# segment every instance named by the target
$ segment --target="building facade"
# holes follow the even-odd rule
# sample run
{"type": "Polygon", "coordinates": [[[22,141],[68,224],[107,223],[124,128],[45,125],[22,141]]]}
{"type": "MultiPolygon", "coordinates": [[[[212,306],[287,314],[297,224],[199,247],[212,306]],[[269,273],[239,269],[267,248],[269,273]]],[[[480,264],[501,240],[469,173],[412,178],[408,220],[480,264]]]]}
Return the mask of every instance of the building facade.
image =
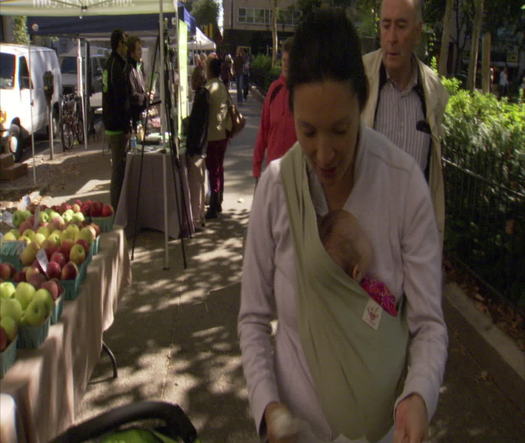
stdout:
{"type": "MultiPolygon", "coordinates": [[[[274,0],[223,0],[223,41],[221,52],[234,54],[237,46],[249,47],[253,54],[261,53],[270,55],[272,48],[272,21],[274,0]]],[[[292,35],[300,19],[300,12],[296,9],[294,0],[277,0],[278,8],[277,26],[279,42],[292,35]]]]}

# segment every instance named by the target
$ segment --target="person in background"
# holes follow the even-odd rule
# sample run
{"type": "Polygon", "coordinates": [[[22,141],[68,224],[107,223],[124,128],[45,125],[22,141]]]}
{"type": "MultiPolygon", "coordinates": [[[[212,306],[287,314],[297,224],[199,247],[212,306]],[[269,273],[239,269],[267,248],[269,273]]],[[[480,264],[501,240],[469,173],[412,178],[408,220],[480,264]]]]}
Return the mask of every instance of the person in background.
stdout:
{"type": "Polygon", "coordinates": [[[505,66],[500,73],[499,78],[499,85],[500,97],[504,97],[508,95],[509,80],[508,77],[508,70],[507,66],[505,66]]]}
{"type": "Polygon", "coordinates": [[[237,104],[239,105],[243,103],[244,91],[244,81],[245,83],[244,73],[245,53],[243,48],[238,47],[236,55],[233,62],[233,70],[235,78],[237,91],[237,104]]]}
{"type": "Polygon", "coordinates": [[[366,124],[385,135],[395,144],[415,158],[426,178],[429,185],[441,238],[444,236],[445,212],[444,185],[441,156],[442,119],[448,99],[448,95],[436,74],[416,57],[414,50],[421,38],[422,24],[422,7],[421,0],[383,0],[380,13],[380,33],[381,49],[365,55],[363,60],[370,87],[370,96],[363,114],[363,118],[366,124]]]}
{"type": "Polygon", "coordinates": [[[142,113],[146,108],[147,100],[142,61],[142,44],[140,39],[136,36],[128,36],[128,61],[130,68],[130,83],[131,89],[130,104],[130,108],[133,132],[137,130],[137,124],[141,119],[142,113]]]}
{"type": "Polygon", "coordinates": [[[232,58],[230,54],[226,54],[226,55],[222,64],[221,65],[221,79],[225,85],[225,86],[228,90],[231,81],[233,77],[233,62],[232,58]]]}
{"type": "Polygon", "coordinates": [[[243,98],[246,102],[250,87],[251,65],[251,54],[246,52],[243,67],[243,98]]]}
{"type": "Polygon", "coordinates": [[[412,158],[379,133],[362,125],[361,114],[368,99],[368,83],[362,62],[359,36],[343,11],[320,8],[305,18],[296,30],[290,55],[288,85],[298,141],[283,157],[272,162],[262,174],[253,199],[244,254],[238,327],[242,361],[252,413],[259,435],[272,443],[290,442],[315,443],[332,441],[421,442],[426,438],[429,422],[436,409],[447,356],[447,331],[441,307],[442,285],[440,240],[428,187],[421,169],[412,158]],[[400,312],[395,316],[385,314],[378,318],[368,305],[373,302],[368,295],[348,296],[359,285],[330,259],[319,237],[318,218],[341,208],[357,217],[374,250],[369,272],[389,287],[400,312]],[[273,319],[277,319],[277,328],[273,334],[273,319]]]}
{"type": "Polygon", "coordinates": [[[197,65],[191,75],[191,86],[194,91],[194,98],[191,112],[189,118],[187,144],[188,178],[194,227],[195,231],[199,232],[204,225],[205,219],[205,163],[209,116],[209,91],[205,88],[206,80],[204,69],[197,65]]]}
{"type": "Polygon", "coordinates": [[[113,208],[117,209],[124,177],[126,154],[130,132],[131,111],[130,102],[131,95],[130,74],[130,68],[127,62],[127,34],[118,28],[111,33],[111,44],[112,52],[106,63],[103,73],[103,121],[112,157],[111,161],[112,169],[110,195],[113,208]]]}
{"type": "Polygon", "coordinates": [[[219,78],[221,70],[221,61],[216,58],[208,59],[207,70],[207,79],[206,88],[209,92],[210,97],[209,106],[208,140],[206,160],[206,166],[208,173],[210,189],[210,205],[205,215],[206,219],[210,219],[217,218],[219,213],[222,212],[221,199],[224,187],[224,169],[223,164],[228,140],[227,131],[231,130],[232,124],[228,109],[231,103],[230,96],[224,84],[219,78]]]}
{"type": "Polygon", "coordinates": [[[289,106],[289,92],[286,83],[288,72],[288,66],[289,54],[292,43],[292,38],[290,37],[283,43],[281,65],[281,76],[271,84],[265,97],[262,110],[259,128],[253,154],[252,169],[252,173],[256,181],[259,179],[263,163],[268,164],[273,160],[281,157],[297,140],[294,123],[293,116],[289,106]]]}

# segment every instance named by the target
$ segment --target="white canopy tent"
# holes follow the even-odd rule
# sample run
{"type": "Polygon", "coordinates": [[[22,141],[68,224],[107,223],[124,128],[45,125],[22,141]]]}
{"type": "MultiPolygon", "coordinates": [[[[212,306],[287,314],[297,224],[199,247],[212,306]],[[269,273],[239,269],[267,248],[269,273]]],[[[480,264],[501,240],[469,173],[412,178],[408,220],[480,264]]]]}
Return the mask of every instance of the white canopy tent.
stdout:
{"type": "Polygon", "coordinates": [[[216,44],[210,39],[198,28],[196,28],[195,37],[191,39],[188,43],[188,50],[205,50],[214,51],[216,48],[216,44]]]}
{"type": "MultiPolygon", "coordinates": [[[[0,0],[0,15],[11,16],[38,16],[61,17],[81,17],[103,15],[124,15],[159,14],[159,24],[160,42],[164,41],[163,13],[175,13],[177,17],[177,0],[0,0]]],[[[167,223],[168,215],[166,210],[167,204],[167,199],[164,203],[165,233],[165,268],[168,268],[168,234],[167,223]]],[[[160,69],[160,92],[162,99],[166,97],[164,73],[164,69],[160,69]]],[[[161,134],[164,135],[166,126],[164,107],[161,105],[161,134]]],[[[160,67],[164,66],[164,45],[160,44],[160,67]]],[[[165,188],[167,181],[164,177],[165,188]]],[[[81,85],[78,91],[82,91],[81,85]]],[[[177,18],[174,22],[178,24],[177,18]]],[[[165,200],[167,194],[165,189],[165,200]]]]}

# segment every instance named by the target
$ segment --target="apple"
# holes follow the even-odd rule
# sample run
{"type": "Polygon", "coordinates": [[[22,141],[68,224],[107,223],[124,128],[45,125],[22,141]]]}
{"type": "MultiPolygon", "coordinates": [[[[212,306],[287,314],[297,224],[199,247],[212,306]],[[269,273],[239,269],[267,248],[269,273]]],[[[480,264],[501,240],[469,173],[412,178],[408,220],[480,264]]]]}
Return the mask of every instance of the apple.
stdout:
{"type": "Polygon", "coordinates": [[[32,241],[34,240],[35,236],[35,231],[32,229],[29,228],[24,231],[23,231],[22,235],[27,237],[32,241]]]}
{"type": "Polygon", "coordinates": [[[20,303],[23,310],[27,307],[36,291],[34,287],[30,283],[26,282],[20,282],[16,287],[14,296],[20,303]]]}
{"type": "Polygon", "coordinates": [[[30,283],[35,289],[39,289],[42,283],[43,283],[47,280],[46,276],[42,273],[36,273],[38,274],[33,274],[29,277],[26,276],[27,283],[30,283]]]}
{"type": "Polygon", "coordinates": [[[50,314],[52,310],[54,305],[54,301],[51,294],[47,289],[43,288],[37,290],[34,295],[31,303],[34,303],[36,301],[40,301],[40,300],[46,305],[47,311],[46,317],[50,314]]]}
{"type": "Polygon", "coordinates": [[[61,287],[59,284],[57,279],[53,279],[46,281],[41,285],[40,290],[44,289],[48,291],[51,295],[52,299],[55,300],[60,296],[61,292],[61,287]]]}
{"type": "Polygon", "coordinates": [[[84,261],[86,257],[86,252],[84,248],[81,244],[75,244],[71,247],[70,254],[70,261],[74,262],[75,264],[79,265],[84,262],[84,261]]]}
{"type": "Polygon", "coordinates": [[[40,233],[36,233],[33,240],[40,248],[41,246],[46,239],[46,237],[44,234],[40,233]]]}
{"type": "Polygon", "coordinates": [[[32,264],[31,266],[24,268],[25,270],[26,277],[26,281],[29,282],[29,280],[32,276],[37,274],[41,274],[41,271],[40,266],[37,260],[35,260],[32,264]]]}
{"type": "Polygon", "coordinates": [[[112,206],[108,204],[104,204],[101,212],[102,217],[108,217],[113,215],[114,211],[112,206]]]}
{"type": "Polygon", "coordinates": [[[1,325],[0,327],[0,353],[4,351],[8,346],[9,342],[9,339],[5,330],[1,325]]]}
{"type": "Polygon", "coordinates": [[[87,242],[88,245],[92,245],[90,244],[95,240],[96,236],[96,232],[93,227],[88,225],[88,226],[83,227],[79,232],[77,241],[81,239],[87,242]]]}
{"type": "Polygon", "coordinates": [[[31,214],[30,211],[26,210],[18,210],[14,212],[13,217],[13,222],[14,226],[18,228],[31,214]]]}
{"type": "Polygon", "coordinates": [[[57,230],[63,230],[66,224],[66,223],[63,217],[58,214],[51,219],[51,220],[50,224],[53,229],[57,230]]]}
{"type": "Polygon", "coordinates": [[[82,212],[81,211],[81,204],[80,200],[77,200],[72,206],[72,210],[76,213],[82,212]]]}
{"type": "Polygon", "coordinates": [[[51,261],[48,263],[47,272],[47,276],[50,278],[60,278],[61,274],[61,270],[62,268],[59,263],[55,261],[51,261]]]}
{"type": "Polygon", "coordinates": [[[0,301],[0,318],[9,317],[13,318],[15,321],[19,322],[21,317],[23,313],[22,305],[17,299],[13,298],[2,298],[0,301]]]}
{"type": "Polygon", "coordinates": [[[96,217],[100,217],[102,213],[103,203],[101,202],[93,202],[91,205],[91,216],[96,217]]]}
{"type": "Polygon", "coordinates": [[[92,202],[93,201],[90,200],[82,202],[81,206],[81,210],[84,215],[86,216],[90,216],[91,214],[91,206],[92,202]]]}
{"type": "Polygon", "coordinates": [[[21,270],[20,271],[16,271],[13,277],[13,281],[16,283],[23,282],[27,281],[25,279],[25,271],[21,270]]]}
{"type": "Polygon", "coordinates": [[[77,244],[81,245],[84,249],[86,256],[88,255],[90,249],[90,245],[89,244],[86,240],[79,238],[78,240],[77,238],[76,244],[77,244]]]}
{"type": "Polygon", "coordinates": [[[8,298],[12,297],[15,291],[15,285],[11,282],[3,282],[1,283],[0,284],[0,299],[4,298],[8,298]]]}
{"type": "Polygon", "coordinates": [[[90,226],[94,229],[96,233],[96,237],[98,237],[101,233],[101,229],[99,225],[95,223],[90,223],[89,226],[90,226]]]}
{"type": "Polygon", "coordinates": [[[15,241],[17,240],[19,236],[19,232],[16,230],[9,230],[4,236],[4,241],[15,241]]]}
{"type": "Polygon", "coordinates": [[[54,253],[53,253],[51,257],[50,258],[50,263],[52,262],[56,262],[60,267],[61,269],[67,262],[67,260],[65,256],[62,252],[58,251],[54,253]]]}
{"type": "Polygon", "coordinates": [[[8,263],[0,263],[0,279],[6,280],[10,280],[16,270],[12,264],[8,263]]]}
{"type": "Polygon", "coordinates": [[[61,252],[64,256],[67,262],[68,260],[69,262],[69,257],[70,251],[73,245],[75,244],[73,240],[67,239],[62,239],[60,249],[59,247],[59,252],[61,252]]]}
{"type": "Polygon", "coordinates": [[[16,320],[10,317],[6,316],[7,317],[2,317],[0,320],[0,327],[3,328],[7,335],[7,336],[11,342],[16,336],[18,327],[17,324],[16,320]]]}
{"type": "Polygon", "coordinates": [[[49,214],[45,212],[40,212],[39,215],[39,223],[48,223],[50,219],[49,216],[49,214]]]}
{"type": "Polygon", "coordinates": [[[72,217],[72,223],[79,224],[83,223],[85,220],[84,214],[81,212],[75,212],[72,217]]]}
{"type": "Polygon", "coordinates": [[[30,242],[24,249],[20,255],[20,259],[23,265],[27,266],[29,265],[35,260],[36,254],[39,248],[37,244],[33,242],[30,242]]]}
{"type": "Polygon", "coordinates": [[[38,326],[43,325],[50,313],[47,302],[41,298],[31,302],[24,311],[21,321],[22,324],[32,326],[38,326]]]}
{"type": "Polygon", "coordinates": [[[59,246],[55,244],[47,239],[48,240],[45,240],[41,247],[45,250],[48,261],[53,254],[53,253],[58,251],[59,250],[59,246]]]}
{"type": "Polygon", "coordinates": [[[37,230],[37,234],[42,234],[47,240],[47,238],[51,233],[50,227],[47,225],[41,225],[37,230]]]}
{"type": "Polygon", "coordinates": [[[70,223],[72,220],[74,213],[72,209],[67,209],[67,210],[63,212],[62,216],[64,220],[66,223],[70,223]]]}
{"type": "Polygon", "coordinates": [[[78,269],[77,265],[73,262],[70,261],[66,263],[62,269],[61,276],[61,280],[72,280],[76,278],[78,274],[78,269]]]}

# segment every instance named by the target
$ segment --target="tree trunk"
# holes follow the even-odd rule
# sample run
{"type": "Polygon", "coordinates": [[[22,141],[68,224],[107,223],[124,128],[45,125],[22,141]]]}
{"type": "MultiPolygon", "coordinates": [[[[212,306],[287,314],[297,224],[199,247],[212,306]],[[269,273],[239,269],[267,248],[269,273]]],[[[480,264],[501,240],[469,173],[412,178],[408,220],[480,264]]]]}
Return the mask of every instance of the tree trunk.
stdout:
{"type": "Polygon", "coordinates": [[[483,93],[487,93],[491,92],[491,84],[490,65],[491,43],[491,34],[488,32],[486,32],[483,37],[482,54],[482,87],[483,93]]]}
{"type": "Polygon", "coordinates": [[[447,68],[449,45],[451,25],[451,15],[453,3],[453,0],[447,0],[446,7],[443,19],[443,27],[440,52],[439,63],[438,71],[441,76],[447,76],[447,68]]]}
{"type": "Polygon", "coordinates": [[[273,47],[272,54],[272,68],[276,65],[277,60],[278,46],[278,36],[277,25],[278,11],[279,13],[278,6],[279,0],[272,0],[272,43],[273,47]]]}
{"type": "Polygon", "coordinates": [[[471,48],[469,62],[467,85],[467,89],[472,91],[475,89],[477,66],[479,43],[483,18],[484,0],[477,0],[476,2],[473,29],[471,40],[471,48]]]}

